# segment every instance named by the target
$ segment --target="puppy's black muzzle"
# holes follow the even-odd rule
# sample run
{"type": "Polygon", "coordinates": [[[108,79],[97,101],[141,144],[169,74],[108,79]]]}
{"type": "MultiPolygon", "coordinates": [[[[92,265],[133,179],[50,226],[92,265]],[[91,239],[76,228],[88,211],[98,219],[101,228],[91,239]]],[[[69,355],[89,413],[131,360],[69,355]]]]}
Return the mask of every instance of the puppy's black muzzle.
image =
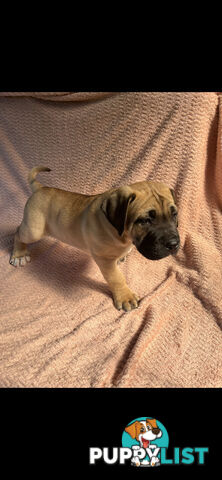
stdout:
{"type": "Polygon", "coordinates": [[[179,247],[179,242],[180,244],[178,236],[175,236],[166,241],[165,245],[164,243],[165,248],[166,248],[172,252],[177,251],[179,247]]]}
{"type": "Polygon", "coordinates": [[[135,241],[134,243],[137,249],[142,255],[149,259],[153,260],[157,260],[166,257],[166,256],[175,254],[178,252],[180,245],[180,238],[177,229],[172,227],[168,228],[164,227],[148,232],[141,242],[135,241]]]}

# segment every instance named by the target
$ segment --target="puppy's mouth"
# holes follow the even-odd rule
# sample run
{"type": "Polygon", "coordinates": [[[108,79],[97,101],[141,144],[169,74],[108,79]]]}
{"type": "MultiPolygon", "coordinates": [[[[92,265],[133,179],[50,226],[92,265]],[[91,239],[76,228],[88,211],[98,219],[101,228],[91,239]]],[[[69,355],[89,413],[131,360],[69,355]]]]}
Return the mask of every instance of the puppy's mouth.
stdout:
{"type": "Polygon", "coordinates": [[[168,256],[172,255],[176,255],[179,249],[179,247],[176,248],[170,251],[166,249],[141,249],[140,247],[136,247],[140,254],[141,254],[146,258],[150,260],[160,260],[168,256]]]}
{"type": "Polygon", "coordinates": [[[143,448],[145,449],[148,448],[150,441],[146,439],[143,437],[141,437],[141,440],[143,444],[143,448]]]}
{"type": "Polygon", "coordinates": [[[148,259],[153,260],[159,260],[166,257],[170,255],[176,255],[180,247],[180,241],[179,237],[180,236],[176,237],[168,243],[162,244],[163,243],[154,241],[151,237],[151,241],[147,236],[140,244],[137,244],[137,242],[133,242],[137,249],[142,255],[148,259]]]}

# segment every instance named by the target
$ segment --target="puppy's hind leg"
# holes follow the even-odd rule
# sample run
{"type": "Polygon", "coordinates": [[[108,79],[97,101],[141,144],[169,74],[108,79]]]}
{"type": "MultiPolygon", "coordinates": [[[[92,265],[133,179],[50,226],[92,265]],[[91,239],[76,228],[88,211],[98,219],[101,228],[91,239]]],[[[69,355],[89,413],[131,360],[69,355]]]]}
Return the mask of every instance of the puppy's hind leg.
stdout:
{"type": "Polygon", "coordinates": [[[14,245],[12,254],[10,258],[10,264],[16,267],[19,266],[23,266],[28,262],[30,262],[30,255],[26,244],[20,241],[19,232],[19,228],[18,228],[15,234],[14,241],[14,245]]]}
{"type": "Polygon", "coordinates": [[[23,219],[22,223],[18,228],[15,234],[14,241],[14,245],[12,254],[10,258],[10,264],[16,267],[19,266],[23,266],[30,262],[31,259],[27,244],[36,242],[41,239],[44,234],[45,223],[43,218],[41,223],[38,218],[38,229],[35,223],[35,228],[32,228],[32,224],[27,224],[23,219]]]}

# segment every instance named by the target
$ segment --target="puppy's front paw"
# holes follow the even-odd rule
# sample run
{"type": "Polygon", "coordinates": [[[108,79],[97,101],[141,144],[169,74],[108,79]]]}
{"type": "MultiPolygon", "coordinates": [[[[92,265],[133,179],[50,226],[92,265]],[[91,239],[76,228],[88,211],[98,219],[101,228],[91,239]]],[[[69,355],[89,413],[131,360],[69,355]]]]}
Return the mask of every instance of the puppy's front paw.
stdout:
{"type": "Polygon", "coordinates": [[[127,312],[131,311],[133,309],[138,308],[139,297],[135,294],[128,288],[126,287],[125,289],[115,293],[114,298],[114,303],[115,307],[119,310],[123,309],[127,312]]]}
{"type": "Polygon", "coordinates": [[[16,257],[12,255],[9,262],[12,265],[16,267],[20,266],[24,266],[31,261],[31,258],[29,254],[27,253],[26,255],[18,257],[16,257]]]}

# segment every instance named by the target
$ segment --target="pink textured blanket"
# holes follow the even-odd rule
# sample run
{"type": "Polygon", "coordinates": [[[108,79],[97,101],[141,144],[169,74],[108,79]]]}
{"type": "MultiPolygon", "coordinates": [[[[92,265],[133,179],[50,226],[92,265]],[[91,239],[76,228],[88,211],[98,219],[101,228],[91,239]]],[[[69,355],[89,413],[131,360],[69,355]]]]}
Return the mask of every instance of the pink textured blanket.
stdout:
{"type": "Polygon", "coordinates": [[[222,133],[220,96],[215,93],[71,93],[0,94],[0,191],[1,239],[0,372],[0,387],[222,387],[222,133]],[[24,205],[31,192],[26,178],[31,167],[42,164],[50,167],[53,171],[39,175],[39,179],[43,184],[87,194],[95,194],[110,188],[146,179],[166,182],[175,189],[179,208],[179,228],[182,246],[178,255],[153,262],[145,259],[134,248],[121,267],[131,288],[142,297],[139,309],[126,314],[115,309],[107,286],[97,266],[90,257],[74,248],[52,239],[45,239],[31,246],[32,262],[25,267],[16,269],[8,264],[15,230],[22,220],[24,205]]]}

